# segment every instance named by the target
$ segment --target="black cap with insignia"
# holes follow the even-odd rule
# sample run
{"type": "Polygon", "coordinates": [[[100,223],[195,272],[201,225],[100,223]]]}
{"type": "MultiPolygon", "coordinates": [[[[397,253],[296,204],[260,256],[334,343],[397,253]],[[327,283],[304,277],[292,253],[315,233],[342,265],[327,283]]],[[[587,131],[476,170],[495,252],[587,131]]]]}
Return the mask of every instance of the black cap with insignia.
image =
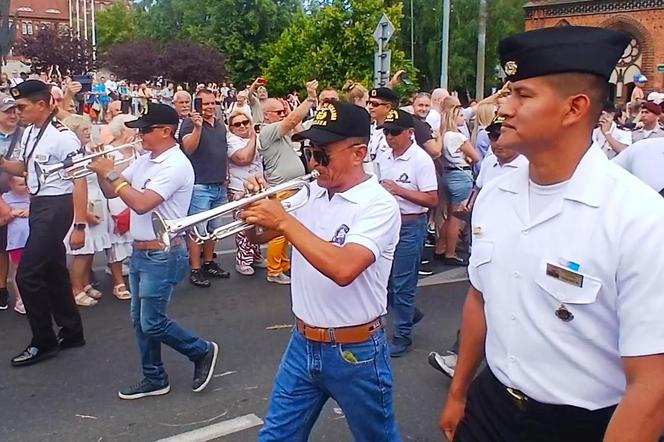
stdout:
{"type": "Polygon", "coordinates": [[[386,87],[381,87],[372,89],[369,94],[370,98],[376,98],[384,100],[392,103],[396,103],[398,101],[398,97],[395,92],[391,89],[386,87]]]}
{"type": "Polygon", "coordinates": [[[15,100],[23,98],[29,98],[35,94],[42,93],[50,91],[50,86],[40,80],[26,80],[11,88],[10,89],[10,93],[15,100]]]}
{"type": "Polygon", "coordinates": [[[571,73],[584,73],[597,75],[608,81],[616,65],[632,37],[625,33],[602,28],[588,27],[566,26],[540,29],[515,35],[502,40],[499,45],[500,62],[508,81],[515,81],[552,74],[571,73]]]}
{"type": "Polygon", "coordinates": [[[384,121],[383,128],[386,129],[392,129],[403,130],[407,129],[414,128],[414,119],[413,115],[409,113],[399,109],[397,110],[391,110],[388,114],[384,121]]]}
{"type": "Polygon", "coordinates": [[[129,128],[145,128],[157,125],[172,125],[177,126],[179,123],[179,118],[175,109],[167,105],[159,103],[149,103],[142,113],[141,117],[136,120],[130,121],[125,123],[125,126],[129,128]]]}
{"type": "Polygon", "coordinates": [[[354,104],[343,102],[331,102],[324,104],[317,109],[314,120],[313,119],[310,129],[297,133],[292,136],[292,140],[297,141],[308,139],[315,145],[323,146],[329,144],[349,138],[364,138],[368,140],[370,136],[370,117],[365,109],[354,104]]]}

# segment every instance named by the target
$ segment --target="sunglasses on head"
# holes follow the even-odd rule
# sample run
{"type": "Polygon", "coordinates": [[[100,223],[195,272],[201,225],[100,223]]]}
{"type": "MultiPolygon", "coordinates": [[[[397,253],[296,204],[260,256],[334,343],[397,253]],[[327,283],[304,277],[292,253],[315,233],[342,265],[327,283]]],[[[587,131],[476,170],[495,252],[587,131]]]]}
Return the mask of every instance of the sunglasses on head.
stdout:
{"type": "Polygon", "coordinates": [[[250,120],[246,119],[248,120],[237,121],[232,123],[231,125],[236,128],[238,128],[242,126],[246,127],[250,125],[250,120]]]}
{"type": "Polygon", "coordinates": [[[384,135],[387,136],[393,136],[393,137],[401,135],[404,131],[404,129],[390,128],[384,128],[383,131],[384,135]]]}

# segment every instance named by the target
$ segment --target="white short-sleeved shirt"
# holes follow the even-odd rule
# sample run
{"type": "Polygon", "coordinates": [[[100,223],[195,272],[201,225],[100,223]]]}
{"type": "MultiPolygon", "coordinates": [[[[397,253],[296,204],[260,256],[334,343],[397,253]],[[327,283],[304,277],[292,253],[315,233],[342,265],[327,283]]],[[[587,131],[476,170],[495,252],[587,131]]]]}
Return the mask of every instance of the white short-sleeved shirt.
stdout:
{"type": "MultiPolygon", "coordinates": [[[[378,177],[382,180],[392,180],[398,185],[409,190],[423,192],[436,191],[438,187],[437,178],[434,163],[430,156],[418,145],[414,143],[400,156],[394,159],[392,149],[385,151],[379,151],[374,163],[378,177]]],[[[417,214],[426,213],[429,209],[395,195],[401,214],[417,214]]]]}
{"type": "MultiPolygon", "coordinates": [[[[592,139],[593,143],[601,148],[610,160],[618,154],[613,149],[602,132],[600,128],[594,128],[592,135],[592,139]]],[[[613,138],[620,143],[628,146],[632,144],[632,134],[631,132],[619,129],[615,123],[612,123],[610,133],[613,138]]]]}
{"type": "Polygon", "coordinates": [[[153,159],[149,152],[136,159],[122,174],[131,184],[133,188],[140,191],[151,190],[160,195],[164,201],[154,209],[144,214],[140,215],[132,210],[130,214],[130,234],[137,241],[150,241],[156,239],[152,224],[152,213],[157,212],[165,219],[176,219],[186,216],[190,205],[194,182],[194,172],[191,163],[177,144],[153,159]]]}
{"type": "MultiPolygon", "coordinates": [[[[293,314],[309,325],[317,327],[342,327],[364,324],[386,314],[387,296],[387,286],[395,250],[398,241],[401,222],[397,202],[378,182],[373,176],[343,193],[336,193],[329,200],[327,190],[312,182],[310,189],[310,197],[305,205],[292,213],[298,220],[318,237],[340,246],[351,243],[359,244],[374,253],[375,261],[351,283],[345,287],[341,287],[316,269],[294,247],[292,258],[291,283],[293,314]]],[[[291,199],[297,203],[305,194],[303,189],[291,199]]]]}
{"type": "Polygon", "coordinates": [[[244,182],[251,176],[262,176],[264,172],[261,158],[259,152],[259,145],[260,141],[257,137],[256,144],[255,154],[251,163],[243,166],[235,164],[230,158],[237,152],[245,147],[249,140],[240,137],[229,132],[227,136],[228,147],[229,167],[229,172],[230,178],[228,188],[240,192],[244,189],[244,182]]]}
{"type": "Polygon", "coordinates": [[[366,173],[373,174],[375,173],[375,169],[373,163],[379,151],[388,151],[389,149],[382,127],[378,127],[374,121],[371,126],[370,137],[367,150],[367,155],[364,161],[364,169],[366,173]]]}
{"type": "Polygon", "coordinates": [[[37,196],[51,196],[69,194],[73,193],[73,182],[69,180],[62,180],[60,173],[53,173],[40,185],[35,166],[35,162],[45,165],[51,165],[63,162],[67,157],[75,155],[80,149],[80,142],[73,132],[57,121],[49,122],[33,152],[34,144],[40,129],[30,125],[23,133],[21,150],[22,154],[21,160],[25,160],[25,156],[29,154],[29,160],[27,166],[27,184],[30,192],[38,192],[37,196]]]}
{"type": "Polygon", "coordinates": [[[523,167],[528,167],[528,161],[526,157],[522,155],[518,155],[511,161],[502,165],[499,162],[496,156],[490,151],[481,164],[480,171],[476,179],[475,186],[481,189],[492,180],[509,172],[515,169],[523,167]]]}
{"type": "Polygon", "coordinates": [[[628,147],[615,157],[612,161],[628,171],[644,182],[659,193],[664,187],[664,138],[653,138],[639,141],[628,147]]]}
{"type": "Polygon", "coordinates": [[[443,148],[444,146],[443,154],[447,166],[470,167],[460,147],[468,140],[468,137],[459,132],[448,131],[444,134],[443,141],[443,148]]]}
{"type": "Polygon", "coordinates": [[[624,394],[626,381],[621,358],[664,353],[664,295],[664,262],[661,251],[664,240],[664,199],[643,183],[608,160],[600,149],[593,147],[588,150],[557,199],[542,210],[534,220],[530,216],[528,168],[520,168],[489,183],[480,193],[473,211],[473,247],[468,271],[472,285],[483,294],[487,327],[486,356],[489,368],[504,385],[518,389],[538,401],[550,404],[567,404],[593,410],[617,404],[624,394]],[[550,276],[546,270],[552,266],[578,268],[569,282],[550,276]],[[566,323],[555,314],[562,305],[575,316],[566,323]]]}

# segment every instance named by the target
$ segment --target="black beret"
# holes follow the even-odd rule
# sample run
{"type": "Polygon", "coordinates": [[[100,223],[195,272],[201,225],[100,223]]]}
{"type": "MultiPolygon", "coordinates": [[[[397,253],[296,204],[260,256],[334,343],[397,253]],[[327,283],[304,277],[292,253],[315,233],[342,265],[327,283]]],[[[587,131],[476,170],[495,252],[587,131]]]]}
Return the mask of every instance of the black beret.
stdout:
{"type": "Polygon", "coordinates": [[[325,145],[346,139],[355,137],[368,139],[370,136],[370,126],[371,122],[368,112],[363,108],[353,104],[344,102],[335,101],[322,104],[317,110],[310,129],[294,134],[291,138],[295,141],[299,141],[303,139],[310,139],[314,145],[325,145]]]}
{"type": "Polygon", "coordinates": [[[377,98],[394,103],[398,102],[398,98],[396,94],[392,89],[385,87],[378,87],[380,88],[375,88],[371,90],[369,94],[371,98],[377,98]]]}
{"type": "Polygon", "coordinates": [[[552,74],[569,73],[585,73],[597,75],[608,81],[616,65],[632,37],[625,33],[602,28],[566,26],[540,29],[515,35],[502,40],[499,45],[500,61],[508,81],[515,81],[552,74]]]}
{"type": "Polygon", "coordinates": [[[175,109],[167,105],[159,103],[149,103],[147,107],[143,111],[141,117],[136,120],[130,121],[125,123],[125,126],[129,128],[145,128],[156,125],[179,125],[179,117],[175,109]]]}
{"type": "Polygon", "coordinates": [[[383,128],[388,129],[407,129],[414,128],[414,117],[409,113],[399,109],[397,110],[391,110],[388,114],[384,121],[383,128]]]}
{"type": "Polygon", "coordinates": [[[35,94],[40,93],[47,92],[51,91],[49,85],[40,80],[26,80],[11,88],[10,89],[10,93],[14,99],[29,98],[35,94]]]}

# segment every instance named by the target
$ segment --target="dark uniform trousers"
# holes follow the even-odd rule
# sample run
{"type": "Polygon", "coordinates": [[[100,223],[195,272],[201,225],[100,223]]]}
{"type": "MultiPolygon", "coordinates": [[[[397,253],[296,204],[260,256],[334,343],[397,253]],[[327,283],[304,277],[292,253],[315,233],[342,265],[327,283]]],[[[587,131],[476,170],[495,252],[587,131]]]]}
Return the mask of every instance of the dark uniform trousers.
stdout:
{"type": "Polygon", "coordinates": [[[29,220],[30,232],[17,273],[16,281],[22,297],[33,335],[32,345],[43,350],[50,349],[58,344],[52,325],[52,319],[61,328],[60,335],[63,339],[75,341],[83,339],[83,329],[80,315],[72,294],[72,289],[66,262],[66,253],[63,240],[73,222],[73,200],[71,194],[55,196],[39,196],[31,199],[29,220]]]}
{"type": "Polygon", "coordinates": [[[470,388],[463,419],[459,422],[453,442],[601,442],[616,406],[591,411],[574,406],[542,404],[530,398],[519,400],[512,396],[487,367],[474,381],[470,388]]]}

